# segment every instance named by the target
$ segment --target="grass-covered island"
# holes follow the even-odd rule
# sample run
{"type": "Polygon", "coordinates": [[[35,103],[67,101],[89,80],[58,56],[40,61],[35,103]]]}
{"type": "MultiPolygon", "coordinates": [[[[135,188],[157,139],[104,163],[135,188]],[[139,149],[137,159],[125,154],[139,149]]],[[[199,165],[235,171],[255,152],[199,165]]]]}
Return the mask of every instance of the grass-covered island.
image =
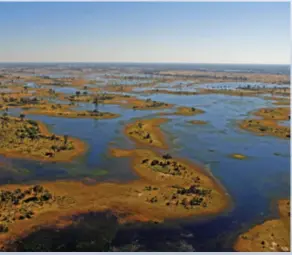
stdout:
{"type": "Polygon", "coordinates": [[[6,198],[0,202],[0,207],[5,208],[1,213],[5,216],[1,218],[0,250],[12,250],[16,247],[13,241],[18,241],[36,231],[49,226],[59,230],[74,223],[74,216],[85,213],[111,210],[118,218],[120,223],[135,221],[153,221],[158,222],[168,219],[192,216],[216,214],[223,211],[229,205],[229,197],[221,186],[212,177],[208,175],[197,166],[189,162],[175,158],[168,154],[158,154],[148,150],[134,150],[130,151],[115,149],[111,149],[112,155],[118,157],[131,157],[134,171],[139,175],[140,179],[126,183],[99,183],[88,185],[79,181],[58,181],[41,183],[32,189],[30,185],[5,185],[1,186],[1,192],[6,198]]]}
{"type": "Polygon", "coordinates": [[[179,88],[175,91],[176,90],[160,89],[156,89],[142,91],[145,93],[150,94],[162,94],[179,95],[196,95],[199,93],[192,91],[185,91],[179,89],[179,88]]]}
{"type": "Polygon", "coordinates": [[[165,141],[164,134],[163,134],[158,126],[168,121],[168,119],[159,118],[161,119],[156,118],[158,119],[138,120],[136,121],[127,125],[125,130],[126,134],[127,135],[131,138],[135,140],[135,142],[146,145],[148,145],[160,148],[167,148],[166,142],[165,141]]]}
{"type": "Polygon", "coordinates": [[[247,158],[248,157],[242,154],[231,154],[230,156],[235,159],[237,159],[242,160],[247,158]]]}
{"type": "Polygon", "coordinates": [[[0,119],[0,154],[10,157],[24,158],[49,161],[67,161],[72,159],[72,158],[81,154],[85,151],[86,147],[85,143],[75,138],[68,137],[68,135],[60,136],[49,133],[46,127],[42,123],[31,120],[26,120],[24,114],[21,114],[19,118],[13,117],[9,117],[5,112],[0,119]]]}
{"type": "Polygon", "coordinates": [[[268,220],[263,223],[252,228],[245,233],[241,234],[236,241],[234,248],[236,251],[245,252],[286,252],[290,251],[290,200],[279,200],[278,205],[280,218],[268,220]]]}
{"type": "MultiPolygon", "coordinates": [[[[35,195],[31,198],[21,195],[31,188],[27,185],[4,185],[0,188],[5,192],[9,191],[15,193],[18,188],[17,195],[21,197],[15,205],[13,202],[9,211],[18,212],[17,208],[26,206],[28,200],[32,206],[26,210],[22,216],[17,218],[12,216],[12,220],[2,220],[2,234],[0,234],[0,250],[13,251],[21,240],[31,234],[47,227],[52,227],[57,230],[73,224],[75,216],[91,212],[103,212],[109,210],[117,217],[120,223],[131,222],[159,222],[169,219],[216,214],[225,210],[229,206],[230,197],[221,185],[210,175],[194,163],[174,157],[167,153],[159,153],[146,149],[123,150],[111,148],[110,152],[113,157],[131,157],[132,168],[140,178],[126,183],[107,182],[87,184],[81,181],[59,181],[39,183],[46,195],[44,202],[43,195],[35,195]],[[37,209],[31,209],[35,203],[37,209]]],[[[158,125],[167,120],[161,119],[140,120],[126,127],[126,135],[131,136],[129,132],[138,129],[149,133],[151,138],[156,141],[155,136],[160,143],[154,143],[154,147],[165,146],[158,125]]],[[[134,138],[135,143],[140,143],[140,134],[134,138]]]]}
{"type": "Polygon", "coordinates": [[[68,105],[54,104],[43,104],[33,108],[26,108],[25,110],[25,114],[34,114],[52,116],[56,117],[75,118],[84,118],[103,119],[107,119],[119,117],[119,115],[117,114],[112,113],[108,112],[102,112],[95,109],[91,111],[77,111],[72,109],[72,106],[68,105]]]}
{"type": "Polygon", "coordinates": [[[166,103],[157,101],[154,101],[150,99],[143,100],[132,96],[126,95],[113,94],[105,93],[89,94],[86,92],[84,93],[76,92],[77,94],[65,97],[65,99],[66,99],[73,103],[76,102],[86,102],[91,103],[97,106],[100,104],[114,104],[119,105],[126,108],[131,108],[135,110],[152,110],[167,109],[172,107],[174,105],[166,103]]]}
{"type": "Polygon", "coordinates": [[[290,120],[290,109],[288,108],[263,108],[253,113],[256,116],[262,117],[262,119],[247,119],[240,122],[239,125],[241,128],[262,135],[270,135],[282,138],[289,139],[290,139],[290,127],[284,126],[278,124],[278,121],[283,120],[290,120]]]}
{"type": "Polygon", "coordinates": [[[21,107],[19,108],[26,107],[33,107],[37,105],[41,105],[43,102],[44,104],[43,100],[41,100],[34,96],[29,96],[28,98],[27,94],[8,94],[8,95],[0,97],[0,110],[3,109],[14,108],[21,107]]]}
{"type": "Polygon", "coordinates": [[[176,115],[187,116],[191,116],[204,113],[204,111],[198,108],[193,107],[189,107],[181,106],[182,107],[178,107],[175,112],[166,112],[168,113],[164,112],[160,113],[160,115],[168,116],[169,115],[176,115]]]}
{"type": "Polygon", "coordinates": [[[173,107],[173,104],[163,103],[165,102],[155,101],[150,99],[144,100],[136,99],[135,101],[134,99],[128,107],[130,107],[135,110],[154,110],[167,109],[173,107]]]}
{"type": "Polygon", "coordinates": [[[177,115],[190,116],[204,113],[204,111],[200,109],[193,107],[178,107],[176,113],[175,111],[175,115],[177,115]]]}
{"type": "Polygon", "coordinates": [[[208,122],[201,120],[189,120],[191,121],[187,121],[187,123],[195,125],[204,125],[208,124],[208,122]]]}
{"type": "Polygon", "coordinates": [[[140,149],[130,150],[112,149],[111,152],[115,157],[131,157],[134,170],[141,178],[140,182],[144,184],[139,188],[136,189],[137,194],[143,202],[141,205],[148,207],[147,211],[143,211],[143,214],[148,217],[161,220],[167,218],[182,217],[201,214],[218,212],[227,207],[228,197],[222,188],[213,178],[209,176],[199,167],[187,161],[173,157],[169,154],[159,154],[149,150],[140,149]],[[149,211],[149,207],[153,207],[153,210],[149,211]]]}

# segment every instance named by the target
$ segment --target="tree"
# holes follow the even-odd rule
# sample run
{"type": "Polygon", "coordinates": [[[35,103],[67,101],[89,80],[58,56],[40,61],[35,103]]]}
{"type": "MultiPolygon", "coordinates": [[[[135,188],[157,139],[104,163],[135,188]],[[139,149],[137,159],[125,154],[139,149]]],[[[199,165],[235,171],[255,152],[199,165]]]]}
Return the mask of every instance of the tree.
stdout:
{"type": "Polygon", "coordinates": [[[3,115],[4,118],[7,118],[8,114],[7,112],[4,112],[3,115]]]}
{"type": "Polygon", "coordinates": [[[55,153],[58,148],[56,145],[55,145],[52,145],[51,148],[55,153]]]}
{"type": "Polygon", "coordinates": [[[67,145],[68,139],[68,135],[64,135],[64,145],[67,145]]]}
{"type": "Polygon", "coordinates": [[[94,101],[93,99],[94,109],[95,107],[94,112],[98,112],[99,100],[98,96],[95,96],[94,101]]]}
{"type": "Polygon", "coordinates": [[[20,138],[23,143],[24,137],[25,139],[25,134],[23,133],[21,133],[20,138]]]}
{"type": "Polygon", "coordinates": [[[21,113],[19,117],[20,117],[21,121],[23,121],[25,117],[25,114],[21,113]]]}
{"type": "Polygon", "coordinates": [[[6,112],[3,113],[2,122],[2,129],[6,123],[7,126],[8,118],[8,113],[6,112]]]}
{"type": "Polygon", "coordinates": [[[75,93],[77,97],[79,97],[81,93],[80,91],[76,91],[75,93]]]}
{"type": "Polygon", "coordinates": [[[49,94],[52,95],[56,94],[55,93],[55,90],[54,90],[50,88],[49,90],[49,94]]]}

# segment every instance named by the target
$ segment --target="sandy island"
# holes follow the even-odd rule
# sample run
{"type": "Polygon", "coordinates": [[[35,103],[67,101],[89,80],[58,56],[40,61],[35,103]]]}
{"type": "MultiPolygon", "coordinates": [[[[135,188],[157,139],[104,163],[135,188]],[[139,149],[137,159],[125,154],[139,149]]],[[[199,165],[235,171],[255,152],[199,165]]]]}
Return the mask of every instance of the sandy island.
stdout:
{"type": "Polygon", "coordinates": [[[278,219],[268,220],[263,223],[252,228],[247,232],[239,236],[234,246],[234,250],[242,252],[286,252],[290,251],[290,200],[279,200],[278,205],[280,218],[278,219]]]}

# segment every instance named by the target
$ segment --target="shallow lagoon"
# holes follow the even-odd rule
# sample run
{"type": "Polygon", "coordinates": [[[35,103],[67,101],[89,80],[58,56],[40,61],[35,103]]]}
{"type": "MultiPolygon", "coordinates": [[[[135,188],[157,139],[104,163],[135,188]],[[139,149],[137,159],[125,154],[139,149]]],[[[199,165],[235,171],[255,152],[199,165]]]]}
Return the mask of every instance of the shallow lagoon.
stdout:
{"type": "MultiPolygon", "coordinates": [[[[277,213],[271,210],[271,202],[284,197],[288,197],[290,189],[289,176],[289,140],[283,140],[272,137],[261,137],[245,131],[238,128],[236,121],[246,118],[257,108],[273,106],[271,101],[253,97],[241,97],[222,95],[201,95],[191,96],[159,94],[146,96],[154,100],[176,104],[180,106],[196,107],[205,110],[204,114],[189,117],[170,115],[166,117],[172,120],[161,127],[165,131],[170,147],[170,153],[191,160],[200,164],[208,164],[212,174],[221,182],[233,199],[233,204],[227,213],[214,217],[188,219],[174,222],[180,223],[180,227],[157,227],[152,229],[134,228],[126,234],[130,235],[137,234],[139,242],[151,243],[158,233],[167,239],[175,233],[189,233],[190,238],[184,239],[188,244],[193,246],[196,251],[230,251],[235,237],[241,232],[249,228],[253,224],[261,222],[265,219],[273,216],[277,213]],[[185,121],[194,119],[207,121],[207,125],[192,125],[185,121]],[[234,153],[239,153],[247,156],[246,160],[239,160],[229,157],[234,153]]],[[[66,134],[82,139],[88,143],[89,149],[87,153],[73,162],[64,164],[42,163],[27,160],[5,159],[6,166],[1,166],[12,171],[4,171],[1,177],[1,183],[40,180],[51,180],[65,178],[74,178],[79,179],[87,176],[102,181],[124,181],[136,178],[135,173],[131,172],[129,158],[113,158],[108,155],[108,146],[124,148],[133,148],[134,144],[122,134],[125,123],[137,118],[154,117],[158,111],[135,111],[131,109],[124,109],[116,105],[100,105],[99,110],[122,114],[120,118],[108,120],[76,119],[69,119],[35,115],[26,116],[35,120],[40,120],[47,124],[50,130],[58,134],[66,134]]],[[[79,103],[77,109],[92,109],[93,105],[86,103],[79,103]]],[[[19,115],[21,109],[11,109],[10,114],[19,115]]],[[[119,233],[115,241],[122,245],[127,239],[119,240],[119,233]]],[[[163,112],[172,112],[176,109],[168,109],[163,112]]]]}

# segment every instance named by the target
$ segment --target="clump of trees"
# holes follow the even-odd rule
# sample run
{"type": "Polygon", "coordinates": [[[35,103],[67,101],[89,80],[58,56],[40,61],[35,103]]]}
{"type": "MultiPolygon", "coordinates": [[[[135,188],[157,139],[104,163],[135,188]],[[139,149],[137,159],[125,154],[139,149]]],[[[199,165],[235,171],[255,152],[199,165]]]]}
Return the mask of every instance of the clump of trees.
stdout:
{"type": "Polygon", "coordinates": [[[6,190],[0,190],[0,206],[1,210],[0,219],[0,233],[7,232],[9,231],[8,224],[9,223],[19,220],[31,219],[34,215],[34,211],[33,211],[36,206],[41,207],[51,202],[54,196],[46,189],[40,185],[35,185],[31,187],[23,190],[18,188],[12,191],[6,190]]]}

